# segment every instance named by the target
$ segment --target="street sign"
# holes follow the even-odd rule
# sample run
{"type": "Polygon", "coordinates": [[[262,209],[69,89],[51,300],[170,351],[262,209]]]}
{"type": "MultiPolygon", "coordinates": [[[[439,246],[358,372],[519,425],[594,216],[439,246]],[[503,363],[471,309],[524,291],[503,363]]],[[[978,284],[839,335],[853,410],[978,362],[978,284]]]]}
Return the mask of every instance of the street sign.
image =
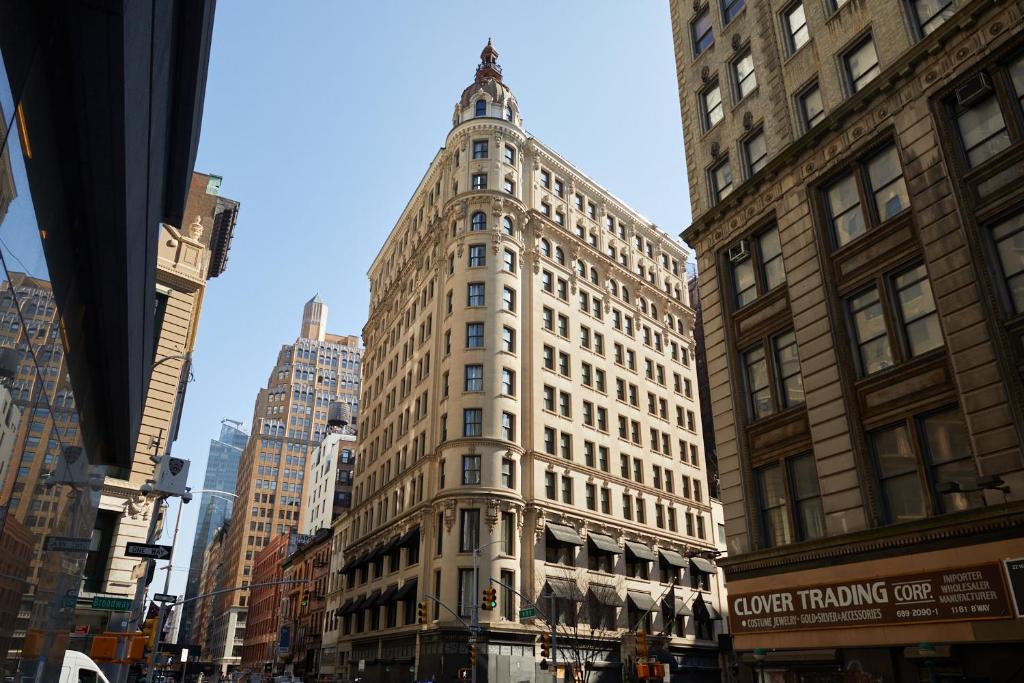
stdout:
{"type": "Polygon", "coordinates": [[[537,613],[536,608],[530,607],[519,610],[519,619],[521,620],[536,617],[537,613]]]}
{"type": "Polygon", "coordinates": [[[46,536],[44,543],[44,551],[87,553],[90,549],[91,539],[83,539],[67,537],[53,536],[46,536]]]}
{"type": "Polygon", "coordinates": [[[172,546],[131,542],[127,542],[125,549],[125,556],[155,559],[159,560],[168,558],[172,553],[172,546]]]}
{"type": "Polygon", "coordinates": [[[157,593],[153,597],[154,602],[169,602],[173,603],[177,601],[177,596],[175,595],[157,593]]]}
{"type": "Polygon", "coordinates": [[[130,611],[132,606],[132,599],[126,598],[98,595],[93,597],[91,608],[96,609],[116,611],[130,611]]]}

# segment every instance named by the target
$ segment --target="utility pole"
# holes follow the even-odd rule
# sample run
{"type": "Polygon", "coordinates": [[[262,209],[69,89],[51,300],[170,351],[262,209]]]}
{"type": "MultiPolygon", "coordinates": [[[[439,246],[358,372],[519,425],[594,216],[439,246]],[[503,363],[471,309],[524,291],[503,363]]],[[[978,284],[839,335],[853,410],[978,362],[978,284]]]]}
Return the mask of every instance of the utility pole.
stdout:
{"type": "Polygon", "coordinates": [[[551,666],[552,670],[552,682],[557,683],[557,629],[557,616],[555,610],[555,594],[552,590],[549,594],[549,612],[550,616],[549,620],[551,628],[551,639],[552,645],[551,650],[552,662],[551,666]]]}
{"type": "MultiPolygon", "coordinates": [[[[480,550],[501,542],[501,539],[490,542],[482,546],[475,547],[473,551],[473,591],[469,643],[471,647],[478,644],[478,636],[480,631],[479,618],[479,601],[480,597],[479,580],[479,560],[480,550]]],[[[476,663],[471,663],[471,683],[477,683],[477,667],[476,663]]]]}

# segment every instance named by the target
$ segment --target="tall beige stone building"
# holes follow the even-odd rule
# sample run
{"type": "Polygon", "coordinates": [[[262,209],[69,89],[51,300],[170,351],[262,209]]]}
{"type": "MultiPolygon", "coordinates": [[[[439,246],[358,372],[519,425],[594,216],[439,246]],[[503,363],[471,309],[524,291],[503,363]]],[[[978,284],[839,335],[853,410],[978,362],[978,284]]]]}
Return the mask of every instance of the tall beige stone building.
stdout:
{"type": "Polygon", "coordinates": [[[592,681],[621,679],[636,627],[654,633],[651,647],[694,676],[717,680],[718,588],[693,362],[692,315],[685,282],[685,249],[653,224],[524,130],[518,103],[503,79],[495,49],[488,43],[472,81],[455,104],[451,130],[369,270],[371,297],[363,374],[362,419],[351,512],[339,519],[342,603],[329,618],[324,638],[337,660],[321,662],[343,676],[362,675],[369,682],[422,678],[453,679],[458,668],[469,667],[466,630],[454,615],[431,602],[426,628],[417,624],[417,603],[430,593],[466,621],[492,579],[497,580],[497,609],[482,612],[477,681],[539,680],[541,621],[517,615],[534,600],[560,624],[559,672],[585,649],[592,681]],[[659,603],[675,580],[674,601],[666,612],[659,603]],[[474,590],[473,551],[480,548],[479,584],[474,590]]]}
{"type": "Polygon", "coordinates": [[[1008,585],[1020,586],[1024,545],[1024,379],[1024,249],[1024,193],[1024,22],[1020,2],[891,0],[670,0],[693,218],[682,237],[697,250],[709,381],[727,535],[730,617],[742,678],[826,677],[861,671],[873,680],[920,680],[929,676],[1005,681],[1021,673],[1010,643],[1024,640],[1019,587],[1015,606],[1008,585]]]}
{"type": "MultiPolygon", "coordinates": [[[[304,496],[312,482],[309,456],[328,433],[329,410],[332,403],[345,403],[355,427],[360,421],[359,386],[362,350],[359,337],[327,333],[328,307],[318,295],[304,305],[300,333],[293,343],[282,346],[265,388],[259,389],[254,406],[253,429],[238,466],[237,497],[221,552],[222,582],[225,587],[245,587],[250,583],[255,555],[275,536],[289,531],[296,534],[305,519],[304,496]]],[[[219,596],[213,603],[213,624],[201,642],[206,660],[219,664],[222,674],[240,665],[245,636],[248,590],[219,596]]]]}

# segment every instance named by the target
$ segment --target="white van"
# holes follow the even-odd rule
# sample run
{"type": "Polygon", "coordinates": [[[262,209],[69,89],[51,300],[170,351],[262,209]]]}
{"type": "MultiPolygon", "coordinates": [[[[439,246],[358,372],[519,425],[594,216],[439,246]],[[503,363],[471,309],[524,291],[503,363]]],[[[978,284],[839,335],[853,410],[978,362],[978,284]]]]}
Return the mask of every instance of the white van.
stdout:
{"type": "Polygon", "coordinates": [[[109,683],[109,681],[93,660],[83,653],[67,649],[64,656],[59,683],[109,683]]]}

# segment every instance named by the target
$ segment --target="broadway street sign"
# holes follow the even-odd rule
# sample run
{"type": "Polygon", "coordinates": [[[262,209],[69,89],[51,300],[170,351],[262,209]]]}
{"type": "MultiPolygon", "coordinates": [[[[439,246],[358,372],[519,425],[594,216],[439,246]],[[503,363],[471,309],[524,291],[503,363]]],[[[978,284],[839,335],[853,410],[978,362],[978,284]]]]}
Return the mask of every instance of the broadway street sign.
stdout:
{"type": "Polygon", "coordinates": [[[98,595],[93,597],[92,604],[92,608],[96,609],[116,611],[130,611],[132,606],[132,600],[129,598],[124,598],[109,596],[98,595]]]}
{"type": "Polygon", "coordinates": [[[168,558],[172,553],[172,546],[127,542],[125,550],[125,556],[153,559],[159,560],[168,558]]]}
{"type": "Polygon", "coordinates": [[[44,551],[85,553],[89,552],[91,539],[82,539],[66,537],[52,536],[46,536],[44,543],[44,551]]]}

